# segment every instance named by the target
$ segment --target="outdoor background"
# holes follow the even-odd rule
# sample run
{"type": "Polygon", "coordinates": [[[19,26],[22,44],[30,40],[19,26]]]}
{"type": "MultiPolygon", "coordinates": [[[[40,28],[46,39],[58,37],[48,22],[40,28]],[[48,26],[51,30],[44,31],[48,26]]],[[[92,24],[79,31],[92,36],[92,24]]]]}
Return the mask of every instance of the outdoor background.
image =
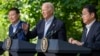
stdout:
{"type": "MultiPolygon", "coordinates": [[[[41,7],[42,3],[46,2],[50,2],[53,3],[53,4],[55,8],[55,16],[65,22],[66,26],[67,34],[66,34],[68,38],[71,37],[75,38],[76,39],[80,40],[82,32],[82,20],[81,15],[82,7],[88,4],[94,4],[92,5],[96,6],[97,9],[98,19],[100,18],[100,0],[0,0],[0,41],[4,41],[4,39],[6,39],[8,35],[8,28],[10,24],[10,22],[8,20],[8,10],[13,7],[16,7],[20,9],[20,13],[21,13],[20,19],[29,23],[31,27],[31,29],[34,28],[34,27],[38,21],[42,18],[41,11],[41,7]]],[[[31,42],[37,40],[35,39],[36,40],[32,39],[34,40],[30,41],[31,42]]],[[[5,56],[7,55],[2,55],[5,56]]]]}

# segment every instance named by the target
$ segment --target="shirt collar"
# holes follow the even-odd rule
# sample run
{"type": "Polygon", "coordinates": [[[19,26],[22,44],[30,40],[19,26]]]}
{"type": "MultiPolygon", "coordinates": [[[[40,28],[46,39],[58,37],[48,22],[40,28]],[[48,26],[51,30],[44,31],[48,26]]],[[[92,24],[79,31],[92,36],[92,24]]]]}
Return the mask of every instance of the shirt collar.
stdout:
{"type": "Polygon", "coordinates": [[[47,23],[49,23],[53,21],[54,17],[55,16],[50,16],[52,17],[48,18],[49,19],[44,21],[47,23]]]}
{"type": "Polygon", "coordinates": [[[12,24],[12,27],[17,27],[18,23],[19,25],[20,19],[16,24],[12,24]]]}
{"type": "Polygon", "coordinates": [[[86,28],[91,28],[91,27],[96,20],[93,20],[91,23],[86,25],[86,28]]]}

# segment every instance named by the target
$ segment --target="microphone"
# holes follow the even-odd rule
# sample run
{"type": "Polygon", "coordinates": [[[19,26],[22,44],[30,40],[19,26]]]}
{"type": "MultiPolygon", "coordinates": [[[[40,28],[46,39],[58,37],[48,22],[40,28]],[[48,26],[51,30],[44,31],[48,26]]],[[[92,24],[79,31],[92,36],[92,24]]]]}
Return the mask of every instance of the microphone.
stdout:
{"type": "Polygon", "coordinates": [[[20,28],[16,30],[10,37],[13,39],[17,38],[17,34],[20,32],[21,32],[22,29],[20,28]]]}
{"type": "Polygon", "coordinates": [[[46,36],[47,38],[51,38],[52,40],[52,35],[61,30],[59,29],[55,30],[52,30],[49,32],[48,33],[46,36]]]}
{"type": "Polygon", "coordinates": [[[54,32],[53,30],[49,32],[46,36],[48,38],[53,37],[51,36],[57,32],[56,29],[54,32]]]}
{"type": "MultiPolygon", "coordinates": [[[[49,32],[47,32],[49,33],[45,36],[49,38],[57,31],[53,31],[53,30],[49,32]]],[[[51,29],[56,25],[54,24],[53,23],[51,29]]]]}

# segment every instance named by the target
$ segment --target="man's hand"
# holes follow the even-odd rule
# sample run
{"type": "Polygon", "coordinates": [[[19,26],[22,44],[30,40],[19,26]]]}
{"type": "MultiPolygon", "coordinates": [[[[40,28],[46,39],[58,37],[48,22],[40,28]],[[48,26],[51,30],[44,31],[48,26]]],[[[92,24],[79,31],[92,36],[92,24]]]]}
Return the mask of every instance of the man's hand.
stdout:
{"type": "Polygon", "coordinates": [[[71,43],[73,42],[71,41],[75,40],[73,38],[69,38],[68,42],[71,43]]]}
{"type": "Polygon", "coordinates": [[[79,41],[72,38],[69,38],[68,42],[72,44],[75,44],[79,46],[82,46],[83,44],[84,43],[80,42],[79,41]]]}
{"type": "Polygon", "coordinates": [[[26,35],[29,29],[29,25],[27,23],[23,23],[22,26],[22,28],[25,32],[26,35]]]}

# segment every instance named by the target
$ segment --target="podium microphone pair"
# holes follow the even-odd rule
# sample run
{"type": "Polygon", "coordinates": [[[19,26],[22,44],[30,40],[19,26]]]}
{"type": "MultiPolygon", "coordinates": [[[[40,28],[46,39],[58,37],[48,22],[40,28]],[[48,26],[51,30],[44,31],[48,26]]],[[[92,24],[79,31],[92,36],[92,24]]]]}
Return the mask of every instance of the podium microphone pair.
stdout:
{"type": "Polygon", "coordinates": [[[17,38],[17,35],[20,31],[21,33],[22,28],[20,28],[16,30],[10,37],[10,38],[15,39],[17,38]]]}

